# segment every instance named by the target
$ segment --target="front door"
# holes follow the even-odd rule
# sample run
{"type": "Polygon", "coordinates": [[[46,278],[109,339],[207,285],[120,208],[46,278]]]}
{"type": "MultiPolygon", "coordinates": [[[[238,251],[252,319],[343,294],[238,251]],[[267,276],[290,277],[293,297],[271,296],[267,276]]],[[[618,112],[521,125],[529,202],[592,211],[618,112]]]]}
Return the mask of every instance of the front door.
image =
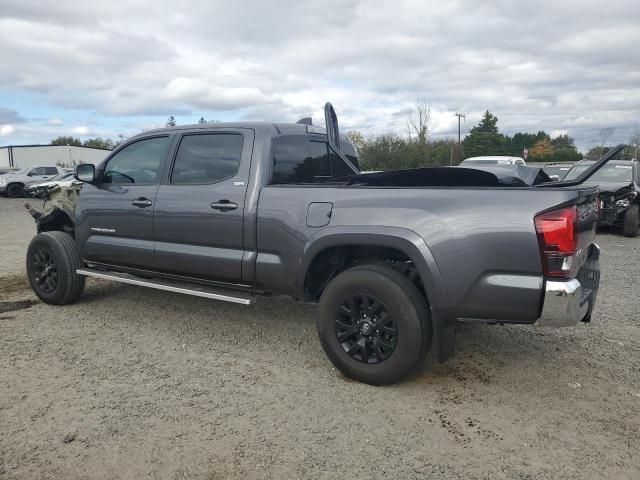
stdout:
{"type": "Polygon", "coordinates": [[[98,172],[98,182],[94,185],[85,184],[81,192],[81,199],[77,213],[76,236],[83,257],[90,261],[122,266],[154,269],[153,212],[159,183],[172,137],[166,135],[140,139],[133,142],[115,153],[107,162],[103,170],[98,172]]]}
{"type": "Polygon", "coordinates": [[[218,129],[205,131],[188,131],[182,134],[171,166],[157,194],[154,216],[156,263],[161,271],[227,282],[240,282],[242,277],[242,261],[244,249],[243,228],[243,215],[253,143],[253,131],[246,129],[218,129]]]}

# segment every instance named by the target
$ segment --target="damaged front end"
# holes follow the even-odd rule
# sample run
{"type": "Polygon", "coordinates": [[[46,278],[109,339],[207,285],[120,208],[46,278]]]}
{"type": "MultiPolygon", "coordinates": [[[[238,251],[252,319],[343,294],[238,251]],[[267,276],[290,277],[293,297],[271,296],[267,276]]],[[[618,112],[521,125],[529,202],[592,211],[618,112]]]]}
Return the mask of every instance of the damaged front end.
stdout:
{"type": "Polygon", "coordinates": [[[605,189],[601,187],[600,198],[600,213],[599,224],[606,226],[622,225],[625,211],[633,204],[637,202],[638,192],[633,190],[633,184],[615,190],[612,188],[605,189]]]}
{"type": "Polygon", "coordinates": [[[34,219],[36,223],[38,233],[50,231],[63,231],[73,235],[75,230],[75,210],[82,187],[82,182],[77,181],[74,181],[63,184],[52,185],[42,197],[44,200],[42,211],[38,211],[32,207],[28,202],[24,206],[34,219]]]}

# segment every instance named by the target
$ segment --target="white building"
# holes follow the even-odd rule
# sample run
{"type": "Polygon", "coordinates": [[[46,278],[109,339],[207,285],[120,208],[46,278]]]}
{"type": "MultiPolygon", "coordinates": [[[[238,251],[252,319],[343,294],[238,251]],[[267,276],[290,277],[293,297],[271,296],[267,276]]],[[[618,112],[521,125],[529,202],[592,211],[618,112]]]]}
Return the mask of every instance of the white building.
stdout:
{"type": "Polygon", "coordinates": [[[77,146],[37,145],[18,145],[0,147],[0,167],[7,168],[20,168],[42,166],[51,166],[56,165],[69,168],[81,163],[88,163],[97,164],[109,154],[110,150],[96,148],[77,146]]]}

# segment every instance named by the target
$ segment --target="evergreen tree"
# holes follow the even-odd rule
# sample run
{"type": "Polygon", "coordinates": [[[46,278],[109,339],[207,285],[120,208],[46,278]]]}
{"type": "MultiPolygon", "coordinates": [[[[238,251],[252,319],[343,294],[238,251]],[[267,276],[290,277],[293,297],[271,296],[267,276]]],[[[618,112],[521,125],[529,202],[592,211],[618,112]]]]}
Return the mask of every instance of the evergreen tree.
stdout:
{"type": "Polygon", "coordinates": [[[206,124],[207,122],[204,117],[201,117],[198,122],[200,124],[206,124]]]}
{"type": "Polygon", "coordinates": [[[176,126],[176,123],[175,118],[172,114],[167,120],[166,125],[166,127],[172,127],[176,126]]]}
{"type": "Polygon", "coordinates": [[[507,153],[507,139],[504,135],[500,134],[497,124],[498,118],[487,110],[484,114],[478,125],[472,128],[467,136],[464,138],[463,143],[465,158],[477,156],[492,155],[501,155],[507,153]]]}

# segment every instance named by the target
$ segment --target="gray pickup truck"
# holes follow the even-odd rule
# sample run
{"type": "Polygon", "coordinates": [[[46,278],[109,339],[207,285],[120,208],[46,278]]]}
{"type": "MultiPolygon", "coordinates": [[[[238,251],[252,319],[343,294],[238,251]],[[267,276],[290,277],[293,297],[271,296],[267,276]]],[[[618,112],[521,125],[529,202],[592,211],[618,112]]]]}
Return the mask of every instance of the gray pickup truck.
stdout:
{"type": "Polygon", "coordinates": [[[579,185],[611,157],[604,158],[574,181],[522,186],[485,171],[457,167],[360,174],[355,149],[339,135],[336,113],[327,103],[325,129],[307,124],[223,123],[165,128],[139,134],[121,145],[98,166],[83,165],[76,168],[77,185],[53,193],[44,212],[32,211],[39,229],[29,246],[26,263],[29,281],[39,299],[58,306],[78,300],[88,276],[248,305],[261,295],[283,295],[318,304],[317,328],[322,346],[333,364],[350,378],[377,385],[399,381],[423,360],[431,348],[442,362],[453,353],[455,326],[460,322],[510,323],[567,326],[589,321],[599,287],[599,248],[594,242],[598,213],[597,188],[584,188],[579,185]]]}

